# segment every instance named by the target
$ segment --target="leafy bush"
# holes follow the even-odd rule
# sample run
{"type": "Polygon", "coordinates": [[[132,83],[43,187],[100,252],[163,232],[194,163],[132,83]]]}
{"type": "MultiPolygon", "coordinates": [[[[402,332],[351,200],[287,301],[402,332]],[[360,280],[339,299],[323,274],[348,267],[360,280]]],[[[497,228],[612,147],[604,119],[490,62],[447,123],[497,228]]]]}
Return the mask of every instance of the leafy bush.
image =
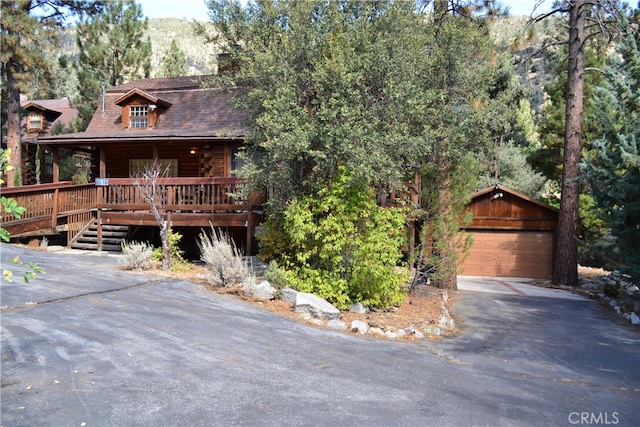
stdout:
{"type": "Polygon", "coordinates": [[[119,263],[127,270],[148,270],[152,264],[152,259],[153,247],[145,242],[122,242],[122,256],[119,260],[119,263]]]}
{"type": "MultiPolygon", "coordinates": [[[[290,244],[285,233],[283,233],[284,227],[284,217],[280,215],[271,215],[261,226],[256,233],[256,237],[259,242],[259,258],[267,260],[272,260],[280,258],[284,254],[289,253],[290,248],[290,244]]],[[[277,271],[278,266],[276,262],[274,271],[277,271]]]]}
{"type": "Polygon", "coordinates": [[[210,284],[217,286],[230,286],[236,284],[242,283],[249,274],[249,269],[243,259],[242,255],[231,238],[225,233],[212,227],[212,233],[208,234],[202,231],[197,242],[201,252],[201,260],[205,262],[209,270],[208,280],[210,284]]]}
{"type": "MultiPolygon", "coordinates": [[[[191,269],[192,265],[184,259],[184,251],[180,249],[179,244],[183,236],[179,232],[174,232],[169,228],[169,244],[171,264],[171,271],[185,271],[191,269]]],[[[163,252],[161,247],[153,249],[152,260],[155,261],[162,261],[163,256],[163,252]]]]}
{"type": "MultiPolygon", "coordinates": [[[[405,294],[402,288],[408,277],[407,267],[398,267],[402,256],[401,248],[405,242],[405,223],[403,211],[398,208],[382,208],[376,205],[374,190],[354,180],[342,167],[333,185],[318,192],[317,196],[308,196],[299,201],[294,201],[286,208],[283,235],[287,250],[280,255],[281,266],[277,275],[278,279],[303,292],[310,292],[328,300],[339,308],[347,308],[351,303],[360,302],[369,306],[384,308],[400,304],[405,294]]],[[[281,239],[277,243],[283,245],[281,239]]]]}

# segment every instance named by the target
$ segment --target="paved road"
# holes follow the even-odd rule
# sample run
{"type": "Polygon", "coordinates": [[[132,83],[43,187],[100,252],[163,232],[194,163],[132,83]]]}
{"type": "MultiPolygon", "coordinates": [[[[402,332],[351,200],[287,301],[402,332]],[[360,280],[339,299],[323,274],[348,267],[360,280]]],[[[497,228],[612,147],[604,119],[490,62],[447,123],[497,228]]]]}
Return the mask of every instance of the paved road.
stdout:
{"type": "MultiPolygon", "coordinates": [[[[15,255],[39,262],[47,272],[31,283],[1,284],[2,357],[1,426],[200,426],[223,425],[503,426],[613,424],[623,426],[638,426],[640,410],[639,333],[617,323],[596,303],[565,294],[529,296],[527,284],[486,280],[487,287],[463,292],[454,310],[465,332],[458,337],[437,342],[405,343],[378,341],[310,327],[271,314],[233,298],[217,294],[188,282],[119,271],[114,257],[43,253],[1,244],[2,267],[15,255]]],[[[463,280],[462,288],[478,287],[472,280],[463,280]]]]}

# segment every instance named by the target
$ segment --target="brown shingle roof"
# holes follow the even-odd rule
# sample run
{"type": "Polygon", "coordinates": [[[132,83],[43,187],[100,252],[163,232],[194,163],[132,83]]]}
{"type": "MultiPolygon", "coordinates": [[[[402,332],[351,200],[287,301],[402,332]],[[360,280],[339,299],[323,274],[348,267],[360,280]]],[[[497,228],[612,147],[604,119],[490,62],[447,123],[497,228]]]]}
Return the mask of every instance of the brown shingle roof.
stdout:
{"type": "MultiPolygon", "coordinates": [[[[78,117],[78,110],[70,105],[70,101],[66,98],[60,99],[31,100],[22,102],[22,108],[29,110],[37,110],[42,112],[52,123],[52,125],[59,122],[66,126],[78,117]]],[[[22,119],[22,126],[24,127],[27,119],[22,119]]]]}
{"type": "Polygon", "coordinates": [[[208,76],[185,76],[183,77],[147,79],[133,81],[107,90],[104,101],[104,112],[100,104],[85,132],[44,138],[39,140],[44,143],[70,143],[82,141],[86,143],[94,142],[98,143],[137,140],[146,140],[210,138],[243,138],[248,129],[247,124],[248,115],[235,107],[231,99],[238,91],[231,89],[224,91],[200,87],[208,76]],[[167,109],[163,108],[158,121],[152,129],[130,129],[122,127],[122,108],[114,102],[133,89],[137,89],[172,104],[167,109]]]}

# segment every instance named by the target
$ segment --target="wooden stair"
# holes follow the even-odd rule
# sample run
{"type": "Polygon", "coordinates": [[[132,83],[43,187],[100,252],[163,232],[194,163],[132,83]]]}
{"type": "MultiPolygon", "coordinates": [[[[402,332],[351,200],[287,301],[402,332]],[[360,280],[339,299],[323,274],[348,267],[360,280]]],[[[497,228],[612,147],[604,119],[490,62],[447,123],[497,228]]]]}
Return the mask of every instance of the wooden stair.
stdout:
{"type": "MultiPolygon", "coordinates": [[[[128,237],[128,226],[116,225],[102,225],[102,250],[107,251],[120,252],[122,242],[128,237]]],[[[74,249],[93,250],[98,250],[98,227],[97,220],[93,220],[68,246],[74,249]]]]}

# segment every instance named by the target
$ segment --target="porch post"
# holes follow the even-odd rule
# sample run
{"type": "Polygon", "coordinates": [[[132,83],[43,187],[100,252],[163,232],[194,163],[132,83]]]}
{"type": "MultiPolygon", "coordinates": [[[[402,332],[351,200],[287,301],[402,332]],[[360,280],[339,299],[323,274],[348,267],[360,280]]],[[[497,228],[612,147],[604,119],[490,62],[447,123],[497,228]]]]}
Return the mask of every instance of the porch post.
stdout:
{"type": "Polygon", "coordinates": [[[247,247],[245,255],[247,256],[251,256],[252,252],[253,225],[253,205],[250,204],[248,208],[247,217],[247,230],[246,243],[247,247]]]}
{"type": "Polygon", "coordinates": [[[53,159],[52,172],[53,178],[52,176],[52,181],[55,183],[59,182],[59,160],[60,162],[59,153],[59,149],[57,146],[52,148],[53,159]]]}
{"type": "Polygon", "coordinates": [[[158,159],[159,159],[159,144],[155,143],[157,144],[153,144],[153,159],[154,161],[158,159]]]}
{"type": "Polygon", "coordinates": [[[103,239],[103,232],[101,214],[101,209],[97,209],[97,251],[102,251],[103,239]]]}
{"type": "MultiPolygon", "coordinates": [[[[53,207],[51,221],[51,228],[55,228],[57,224],[57,216],[59,209],[59,188],[55,188],[53,195],[53,207]]],[[[56,176],[55,174],[54,177],[56,176]]]]}
{"type": "Polygon", "coordinates": [[[105,151],[104,146],[100,146],[99,148],[98,146],[99,152],[99,177],[102,178],[106,178],[106,155],[105,151]]]}

